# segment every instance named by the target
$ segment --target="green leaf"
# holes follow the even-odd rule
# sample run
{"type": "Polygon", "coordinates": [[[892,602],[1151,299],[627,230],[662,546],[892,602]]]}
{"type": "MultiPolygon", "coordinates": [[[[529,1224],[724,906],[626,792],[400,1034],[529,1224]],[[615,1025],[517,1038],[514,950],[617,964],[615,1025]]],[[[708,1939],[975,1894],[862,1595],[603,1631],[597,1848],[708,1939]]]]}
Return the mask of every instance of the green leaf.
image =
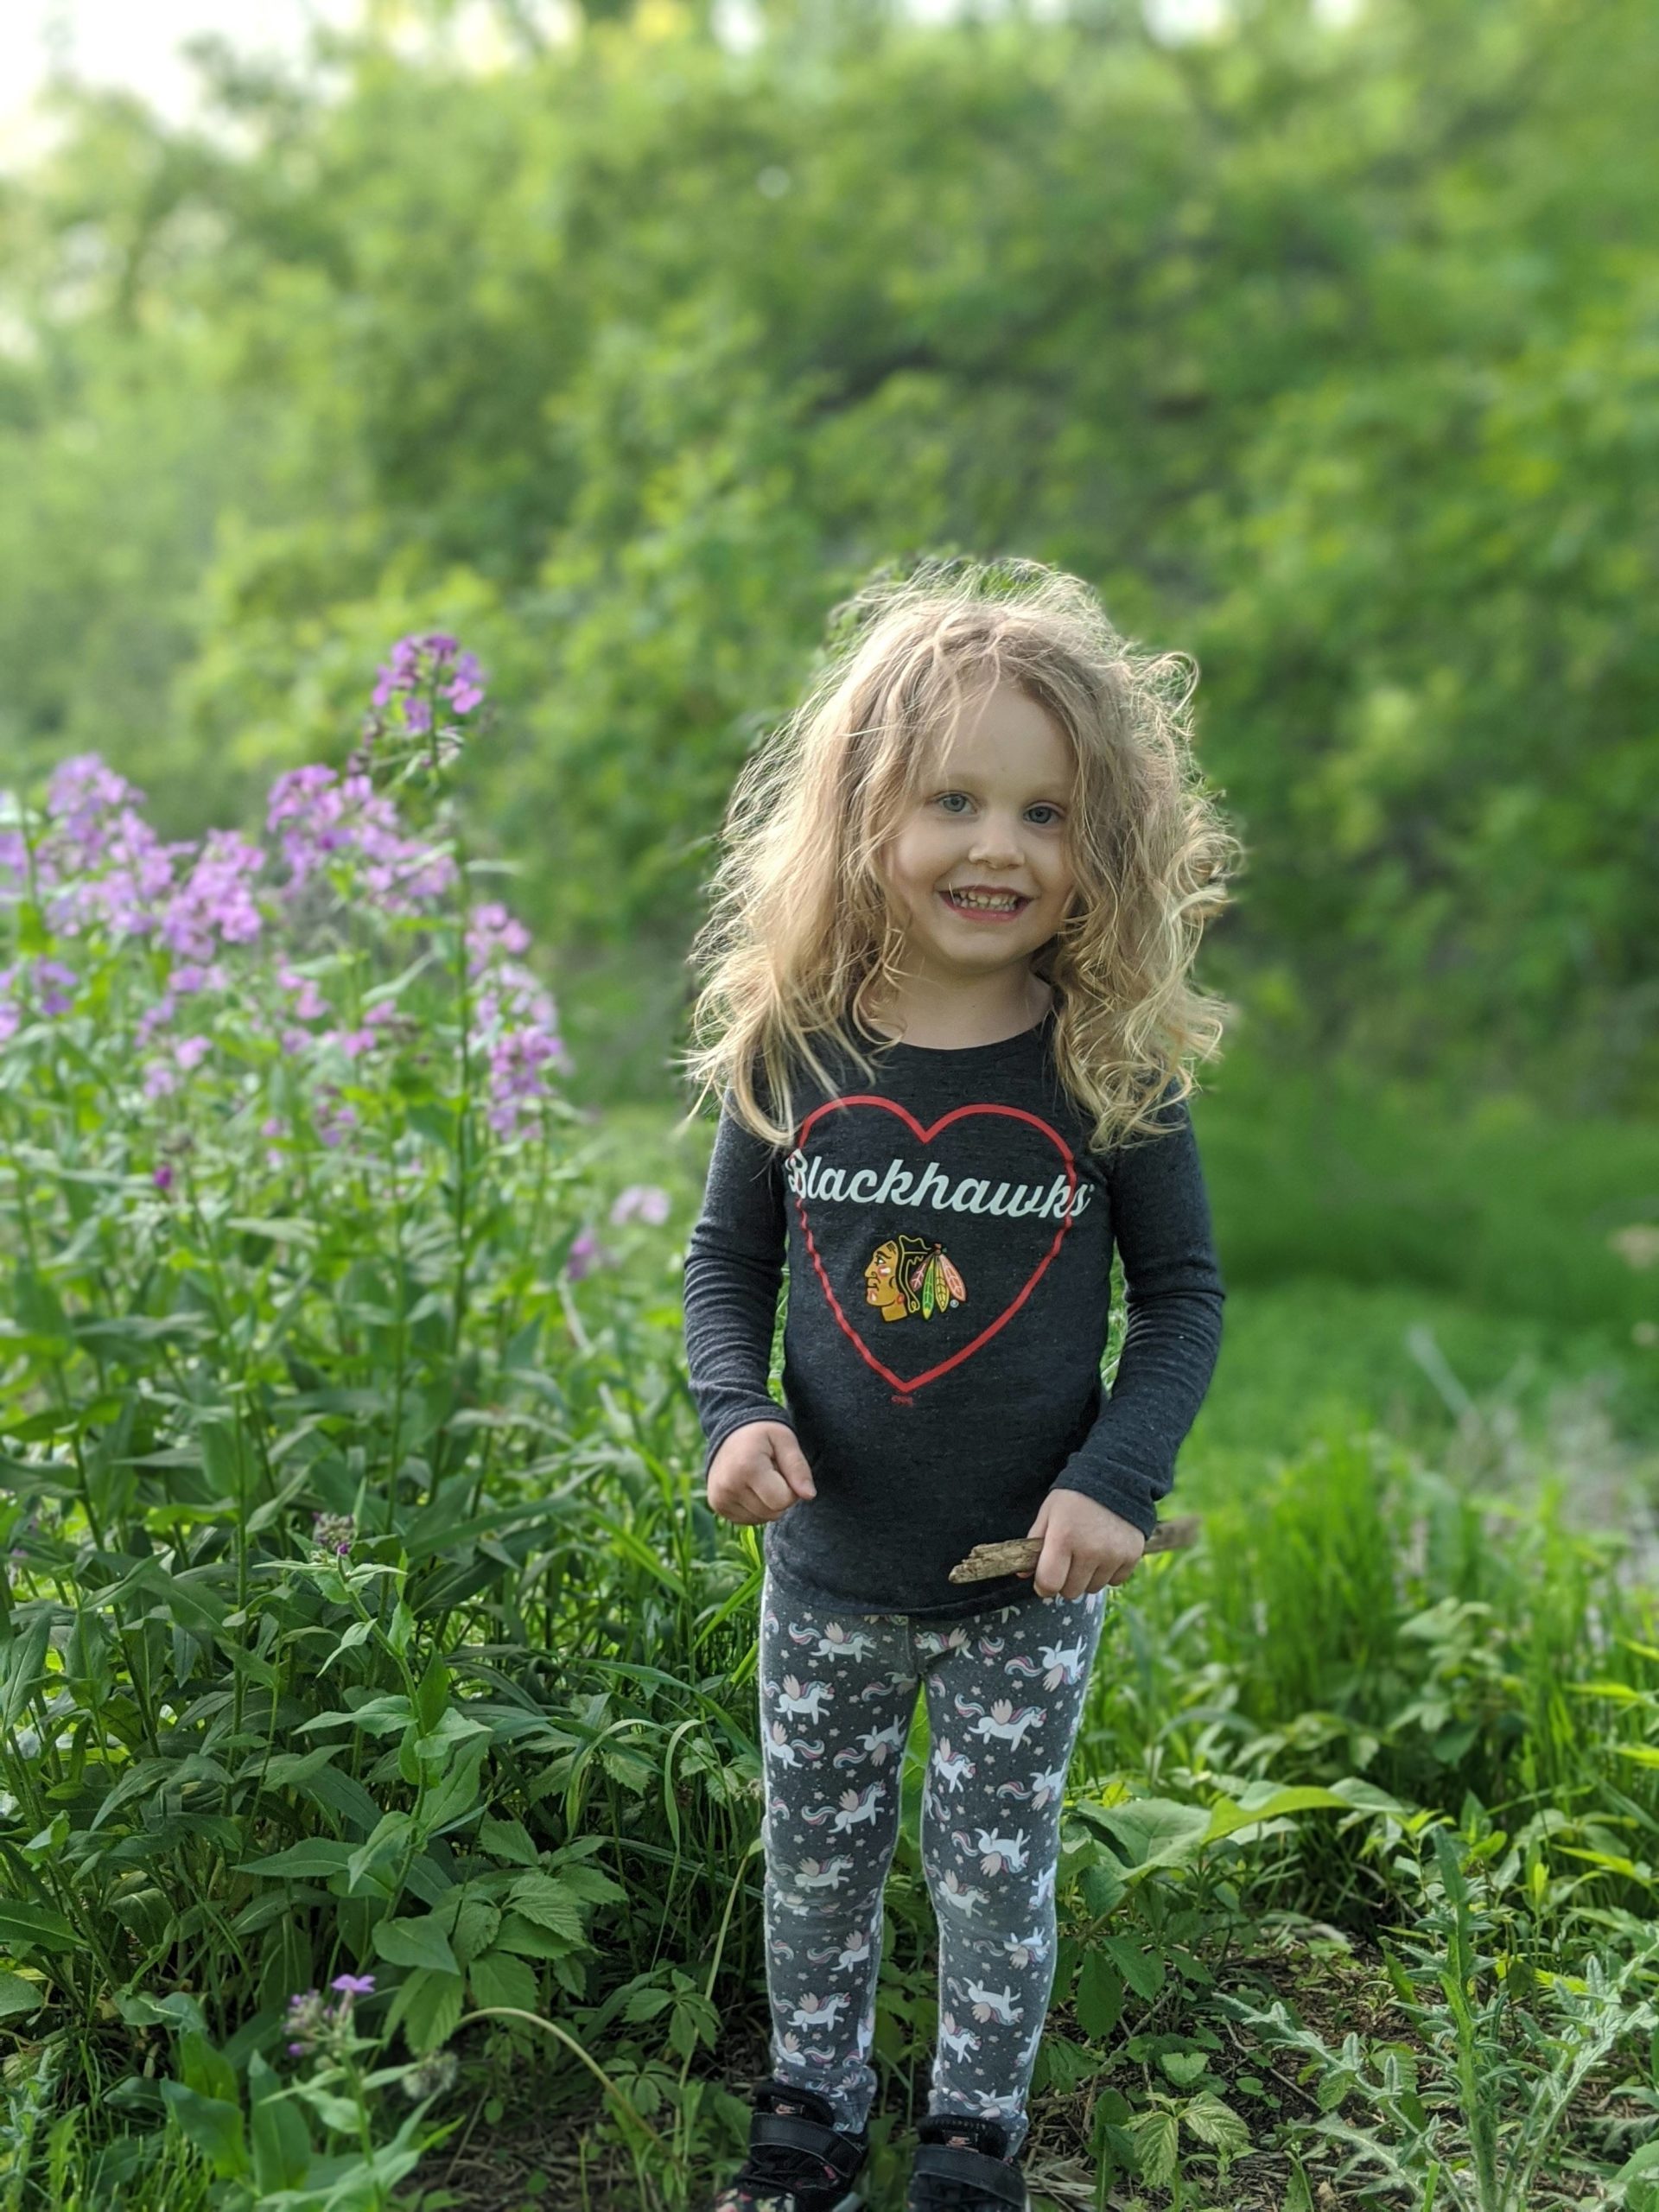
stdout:
{"type": "Polygon", "coordinates": [[[413,1716],[409,1700],[401,1694],[389,1694],[374,1698],[353,1710],[334,1710],[315,1716],[300,1724],[297,1732],[302,1733],[340,1726],[353,1726],[379,1737],[406,1727],[413,1716]]]}
{"type": "Polygon", "coordinates": [[[303,1218],[270,1218],[228,1216],[224,1225],[230,1229],[278,1242],[303,1245],[315,1245],[319,1238],[316,1224],[303,1218]]]}
{"type": "Polygon", "coordinates": [[[498,1948],[474,1960],[467,1978],[474,2006],[510,2006],[530,2012],[537,2011],[537,1988],[536,1973],[524,1959],[498,1948]]]}
{"type": "Polygon", "coordinates": [[[358,1894],[372,1878],[377,1886],[390,1889],[390,1879],[382,1880],[383,1872],[389,1878],[392,1867],[406,1848],[414,1824],[409,1814],[388,1813],[364,1842],[349,1853],[347,1863],[352,1893],[358,1894]]]}
{"type": "Polygon", "coordinates": [[[256,2184],[264,2196],[298,2187],[305,2181],[311,2160],[312,2145],[302,2114],[283,2092],[278,2075],[257,2051],[251,2055],[248,2067],[252,2160],[256,2184]]]}
{"type": "Polygon", "coordinates": [[[373,1929],[373,1946],[379,1955],[393,1965],[457,1974],[460,1968],[448,1939],[432,1914],[416,1918],[382,1919],[373,1929]]]}
{"type": "Polygon", "coordinates": [[[353,2101],[315,2082],[301,2081],[293,2085],[294,2094],[315,2112],[328,2129],[336,2133],[355,2134],[360,2124],[358,2108],[353,2101]]]}
{"type": "Polygon", "coordinates": [[[310,1837],[281,1852],[258,1859],[240,1863],[235,1871],[320,1879],[344,1871],[352,1860],[352,1846],[334,1839],[310,1837]]]}
{"type": "Polygon", "coordinates": [[[0,1645],[0,1669],[5,1683],[3,1703],[0,1705],[0,1721],[10,1727],[18,1723],[44,1674],[46,1656],[53,1623],[51,1607],[42,1605],[35,1611],[23,1628],[0,1645]]]}
{"type": "Polygon", "coordinates": [[[346,1630],[319,1670],[319,1675],[325,1673],[345,1653],[367,1641],[373,1632],[374,1623],[371,1620],[365,1619],[353,1623],[346,1630]]]}
{"type": "Polygon", "coordinates": [[[1162,1956],[1117,1936],[1103,1938],[1103,1948],[1110,1957],[1129,1988],[1144,2001],[1150,2001],[1161,1989],[1166,1976],[1162,1956]]]}
{"type": "MultiPolygon", "coordinates": [[[[480,1847],[497,1859],[533,1869],[538,1863],[538,1851],[521,1821],[486,1816],[481,1823],[479,1838],[480,1847]]],[[[583,1869],[582,1872],[597,1871],[583,1869]]]]}
{"type": "Polygon", "coordinates": [[[435,1654],[429,1662],[416,1691],[416,1709],[421,1735],[430,1734],[437,1729],[448,1703],[451,1684],[451,1675],[442,1658],[435,1654]]]}
{"type": "Polygon", "coordinates": [[[1109,1956],[1100,1949],[1090,1949],[1077,1976],[1075,2003],[1078,2022],[1091,2042],[1104,2042],[1116,2026],[1122,2010],[1123,1980],[1109,1956]]]}
{"type": "Polygon", "coordinates": [[[189,2031],[180,2037],[180,2063],[185,2085],[206,2097],[235,2106],[239,2101],[236,2073],[229,2061],[202,2033],[189,2031]]]}
{"type": "Polygon", "coordinates": [[[417,1969],[399,1986],[388,2020],[389,2027],[401,2024],[410,2049],[418,2057],[442,2044],[454,2031],[463,2007],[463,1981],[461,1974],[417,1969]]]}
{"type": "Polygon", "coordinates": [[[8,2018],[35,2012],[46,2001],[47,1993],[40,1985],[19,1974],[0,1971],[0,2018],[8,2018]]]}
{"type": "Polygon", "coordinates": [[[586,1932],[579,1903],[560,1880],[543,1872],[524,1876],[513,1885],[508,1897],[510,1907],[526,1918],[575,1941],[585,1940],[586,1932]]]}
{"type": "Polygon", "coordinates": [[[585,1939],[573,1940],[510,1911],[502,1917],[495,1947],[528,1958],[551,1959],[565,1958],[588,1947],[585,1939]]]}
{"type": "Polygon", "coordinates": [[[626,1902],[629,1892],[599,1867],[583,1864],[564,1854],[560,1859],[555,1870],[559,1882],[578,1898],[594,1902],[626,1902]]]}
{"type": "Polygon", "coordinates": [[[0,1899],[0,1942],[7,1949],[26,1955],[31,1951],[64,1952],[79,1948],[79,1940],[67,1920],[50,1909],[25,1902],[0,1899]]]}
{"type": "Polygon", "coordinates": [[[463,1893],[454,1916],[452,1942],[457,1957],[463,1966],[493,1943],[504,1918],[499,1908],[485,1897],[463,1893]]]}
{"type": "Polygon", "coordinates": [[[1186,2127],[1227,2161],[1250,2149],[1250,2131],[1245,2120],[1211,2092],[1206,2091],[1192,2099],[1182,2110],[1181,2118],[1186,2127]]]}
{"type": "Polygon", "coordinates": [[[424,1835],[433,1835],[448,1824],[469,1815],[477,1806],[480,1792],[479,1773],[488,1748],[487,1735],[466,1744],[454,1757],[454,1763],[441,1784],[428,1796],[421,1809],[421,1825],[424,1835]]]}
{"type": "Polygon", "coordinates": [[[249,2172],[242,2113],[238,2106],[200,2094],[179,2082],[166,2079],[161,2085],[162,2097],[185,2136],[209,2161],[219,2179],[241,2179],[249,2172]]]}

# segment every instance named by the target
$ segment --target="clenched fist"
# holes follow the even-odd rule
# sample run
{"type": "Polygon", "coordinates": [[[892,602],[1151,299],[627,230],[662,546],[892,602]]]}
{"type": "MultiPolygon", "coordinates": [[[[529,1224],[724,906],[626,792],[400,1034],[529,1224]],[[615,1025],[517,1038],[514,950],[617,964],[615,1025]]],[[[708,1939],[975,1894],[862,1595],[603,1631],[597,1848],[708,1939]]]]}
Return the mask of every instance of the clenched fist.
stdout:
{"type": "Polygon", "coordinates": [[[809,1500],[817,1495],[811,1472],[791,1428],[785,1423],[762,1420],[743,1424],[723,1440],[707,1472],[707,1495],[709,1506],[718,1516],[741,1526],[776,1521],[798,1501],[809,1500]]]}

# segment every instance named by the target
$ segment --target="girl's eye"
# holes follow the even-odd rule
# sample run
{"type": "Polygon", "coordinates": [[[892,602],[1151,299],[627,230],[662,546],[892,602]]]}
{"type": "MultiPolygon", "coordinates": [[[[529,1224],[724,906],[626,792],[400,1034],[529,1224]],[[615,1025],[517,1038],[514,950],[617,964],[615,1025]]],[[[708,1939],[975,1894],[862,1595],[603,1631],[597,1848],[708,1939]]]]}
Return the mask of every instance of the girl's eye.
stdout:
{"type": "MultiPolygon", "coordinates": [[[[1027,813],[1041,813],[1058,822],[1060,817],[1060,810],[1047,803],[1039,803],[1027,810],[1027,813]]],[[[949,805],[950,801],[960,799],[966,803],[967,795],[960,792],[946,792],[939,795],[936,802],[952,812],[957,810],[949,805]]],[[[1052,826],[1046,822],[1038,826],[1052,826]]]]}

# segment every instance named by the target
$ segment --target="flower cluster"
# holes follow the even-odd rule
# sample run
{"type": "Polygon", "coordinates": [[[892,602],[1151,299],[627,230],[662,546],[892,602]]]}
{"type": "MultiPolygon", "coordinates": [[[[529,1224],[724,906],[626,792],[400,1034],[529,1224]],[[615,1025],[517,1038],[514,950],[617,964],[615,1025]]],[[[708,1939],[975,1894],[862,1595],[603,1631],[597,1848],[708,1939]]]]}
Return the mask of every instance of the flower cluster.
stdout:
{"type": "Polygon", "coordinates": [[[46,825],[31,857],[20,830],[0,832],[0,897],[37,897],[48,927],[58,936],[79,936],[93,925],[105,925],[115,937],[156,934],[162,926],[175,887],[175,862],[192,845],[164,845],[137,811],[146,795],[114,772],[95,753],[71,757],[60,764],[51,778],[45,805],[46,825]]]}
{"type": "MultiPolygon", "coordinates": [[[[349,1014],[329,1000],[323,982],[341,957],[305,961],[299,947],[319,915],[315,890],[327,886],[372,929],[376,916],[427,922],[462,883],[454,850],[410,833],[383,784],[389,751],[365,741],[342,772],[314,762],[279,775],[266,797],[264,846],[232,831],[212,831],[200,840],[163,844],[140,816],[144,794],[92,753],[64,760],[53,775],[38,822],[14,811],[0,830],[0,905],[29,903],[48,931],[64,940],[100,932],[83,963],[61,944],[18,957],[0,969],[0,1045],[41,1020],[62,1017],[89,1001],[88,977],[98,978],[99,1010],[111,1003],[104,970],[124,939],[142,939],[153,957],[122,968],[113,997],[136,1050],[129,1062],[145,1101],[178,1099],[215,1068],[234,1081],[247,1058],[217,1047],[251,1036],[278,1046],[285,1061],[306,1063],[304,1109],[266,1116],[260,1133],[289,1140],[296,1120],[330,1149],[346,1145],[360,1128],[361,1107],[341,1092],[349,1065],[419,1045],[423,1024],[386,995],[352,994],[349,1014]]],[[[468,1047],[486,1087],[485,1111],[494,1135],[511,1141],[549,1096],[550,1078],[571,1068],[552,998],[524,960],[530,933],[499,902],[484,901],[467,912],[464,947],[468,1047]]],[[[477,657],[436,631],[399,639],[374,689],[375,729],[423,738],[435,730],[435,715],[470,715],[486,696],[477,657]]],[[[287,1154],[268,1150],[267,1164],[280,1169],[287,1154]]]]}
{"type": "Polygon", "coordinates": [[[344,1557],[349,1554],[356,1533],[353,1516],[320,1512],[314,1514],[313,1542],[321,1549],[337,1557],[344,1557]]]}
{"type": "Polygon", "coordinates": [[[354,878],[371,899],[389,914],[426,913],[454,888],[456,871],[452,856],[404,836],[396,806],[389,798],[376,792],[367,773],[350,771],[341,777],[321,764],[311,764],[279,775],[268,795],[267,831],[278,834],[289,874],[281,893],[286,901],[295,901],[332,854],[350,852],[358,858],[354,878]]]}
{"type": "Polygon", "coordinates": [[[500,902],[486,901],[475,907],[469,917],[466,948],[468,974],[476,989],[475,1011],[480,1034],[488,1053],[491,1127],[504,1138],[516,1135],[531,1102],[547,1094],[543,1070],[548,1064],[568,1071],[570,1058],[557,1029],[555,1003],[533,973],[512,956],[527,948],[529,934],[500,902]]]}
{"type": "Polygon", "coordinates": [[[31,1005],[41,1016],[53,1016],[67,1011],[73,1002],[73,988],[78,980],[75,971],[57,960],[43,957],[19,962],[0,970],[0,1043],[16,1034],[26,1011],[31,1005]]]}
{"type": "Polygon", "coordinates": [[[664,1223],[671,1207],[667,1192],[656,1185],[637,1184],[629,1185],[620,1192],[610,1209],[609,1218],[613,1225],[620,1225],[636,1217],[656,1225],[664,1223]]]}
{"type": "Polygon", "coordinates": [[[338,2003],[332,2007],[316,1988],[296,1994],[289,1998],[286,2017],[287,2050],[290,2056],[302,2056],[335,2044],[350,2031],[354,1999],[374,1993],[374,1976],[343,1974],[335,1978],[329,1986],[338,1994],[338,2003]]]}
{"type": "Polygon", "coordinates": [[[444,632],[406,635],[393,646],[391,662],[381,666],[371,703],[378,710],[395,702],[400,702],[406,728],[423,732],[431,726],[430,693],[444,696],[455,714],[466,715],[480,703],[486,695],[477,656],[460,649],[457,639],[444,632]]]}
{"type": "Polygon", "coordinates": [[[406,773],[445,767],[459,755],[463,734],[454,721],[439,719],[443,712],[457,717],[470,714],[486,697],[482,672],[475,654],[461,650],[453,635],[435,632],[407,635],[397,642],[389,662],[382,664],[364,729],[364,751],[358,758],[392,767],[403,763],[406,773]]]}
{"type": "MultiPolygon", "coordinates": [[[[0,830],[0,901],[15,904],[33,898],[48,928],[58,938],[79,938],[99,927],[114,938],[149,938],[198,963],[210,960],[221,942],[243,942],[262,926],[246,879],[263,856],[232,833],[210,841],[181,879],[179,866],[197,849],[190,842],[164,845],[137,811],[145,795],[91,753],[60,762],[48,785],[43,827],[32,849],[20,829],[0,830]]],[[[18,961],[0,973],[0,1042],[15,1034],[25,1015],[55,1016],[71,1010],[79,978],[73,969],[54,958],[18,961]]],[[[200,987],[188,973],[175,978],[179,991],[200,987]]]]}

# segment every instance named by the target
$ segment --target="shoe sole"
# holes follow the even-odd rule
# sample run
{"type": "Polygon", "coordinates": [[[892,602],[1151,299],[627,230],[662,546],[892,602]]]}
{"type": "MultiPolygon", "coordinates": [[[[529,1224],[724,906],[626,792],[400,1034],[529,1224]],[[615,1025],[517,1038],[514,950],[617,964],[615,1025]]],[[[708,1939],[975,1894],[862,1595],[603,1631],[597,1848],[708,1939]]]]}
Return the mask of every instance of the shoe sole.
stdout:
{"type": "Polygon", "coordinates": [[[866,2212],[867,2200],[858,2189],[855,2188],[826,2209],[828,2212],[866,2212]]]}

